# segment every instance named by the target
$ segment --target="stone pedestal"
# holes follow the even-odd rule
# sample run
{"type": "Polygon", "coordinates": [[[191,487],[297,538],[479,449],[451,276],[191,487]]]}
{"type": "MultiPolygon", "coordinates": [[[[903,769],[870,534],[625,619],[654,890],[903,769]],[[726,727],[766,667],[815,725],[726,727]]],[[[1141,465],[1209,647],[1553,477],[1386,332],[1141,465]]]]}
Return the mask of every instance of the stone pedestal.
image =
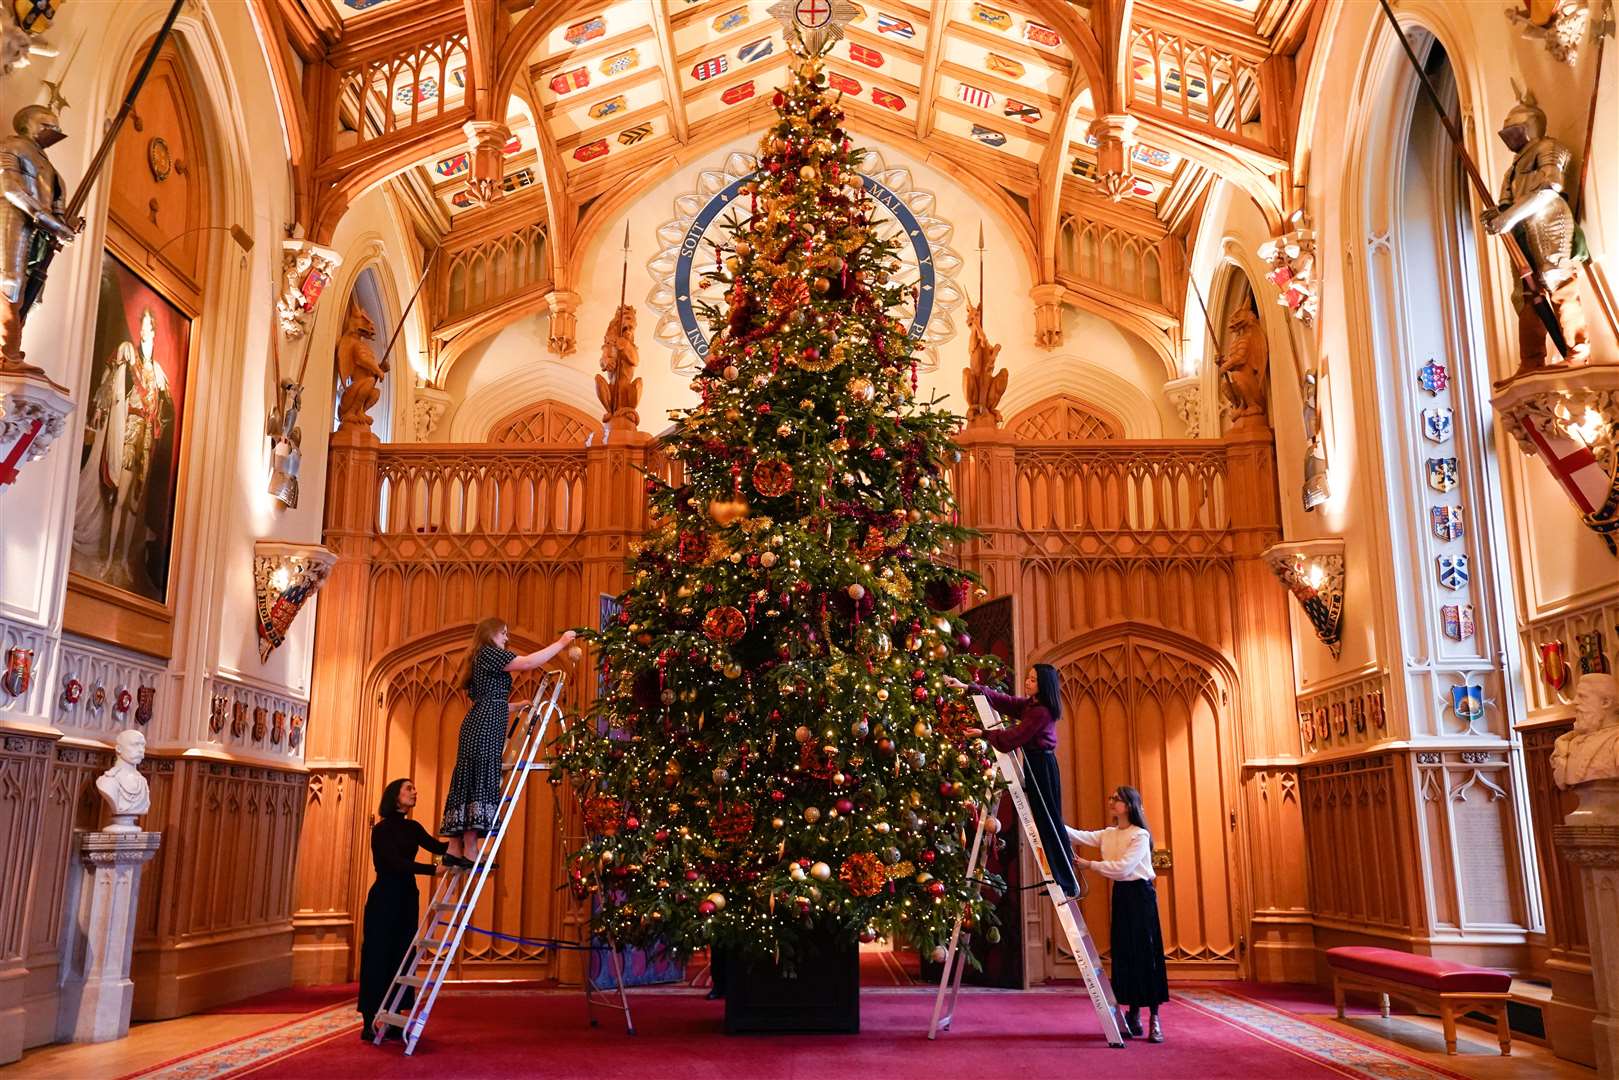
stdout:
{"type": "Polygon", "coordinates": [[[1554,831],[1554,844],[1561,856],[1578,867],[1588,930],[1596,1006],[1592,1029],[1598,1075],[1606,1080],[1619,1076],[1619,780],[1609,779],[1573,785],[1581,803],[1554,831]]]}
{"type": "Polygon", "coordinates": [[[156,854],[162,839],[160,832],[79,832],[74,839],[79,872],[71,875],[66,908],[70,922],[63,932],[61,968],[63,975],[57,1026],[57,1042],[100,1042],[124,1037],[128,1031],[134,988],[129,975],[136,920],[136,908],[142,866],[156,854]]]}

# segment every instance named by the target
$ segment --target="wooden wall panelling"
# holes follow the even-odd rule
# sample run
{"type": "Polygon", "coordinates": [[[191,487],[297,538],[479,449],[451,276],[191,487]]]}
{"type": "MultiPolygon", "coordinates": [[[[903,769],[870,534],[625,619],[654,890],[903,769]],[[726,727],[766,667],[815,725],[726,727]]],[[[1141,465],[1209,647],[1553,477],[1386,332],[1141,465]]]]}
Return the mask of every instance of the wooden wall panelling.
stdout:
{"type": "Polygon", "coordinates": [[[1541,963],[1542,973],[1551,983],[1552,999],[1544,1013],[1551,1044],[1562,1054],[1589,1064],[1596,1062],[1591,1023],[1597,1015],[1586,914],[1576,866],[1564,859],[1553,844],[1553,831],[1578,804],[1578,797],[1555,786],[1550,761],[1554,740],[1572,729],[1572,721],[1566,718],[1520,728],[1533,842],[1540,876],[1544,913],[1546,954],[1541,963]]]}
{"type": "Polygon", "coordinates": [[[152,808],[144,821],[147,829],[164,833],[164,845],[143,873],[132,977],[135,983],[133,1019],[170,1019],[210,1005],[282,987],[290,982],[293,939],[293,883],[306,780],[302,772],[200,759],[149,757],[144,768],[152,789],[152,808]]]}
{"type": "Polygon", "coordinates": [[[1311,904],[1319,928],[1394,939],[1397,947],[1425,928],[1419,901],[1419,867],[1406,846],[1415,834],[1406,769],[1401,754],[1392,751],[1328,763],[1303,765],[1300,770],[1306,855],[1309,868],[1311,904]]]}
{"type": "Polygon", "coordinates": [[[30,902],[29,882],[42,872],[40,858],[53,856],[40,841],[53,739],[31,734],[0,732],[0,836],[8,837],[7,865],[28,868],[28,872],[0,874],[0,1064],[21,1058],[26,1030],[24,999],[27,988],[28,921],[30,902]]]}
{"type": "Polygon", "coordinates": [[[104,817],[103,801],[94,786],[94,779],[113,764],[113,754],[98,747],[56,744],[52,750],[32,882],[24,956],[27,970],[25,1045],[34,1046],[55,1041],[58,1004],[58,964],[69,876],[73,869],[73,832],[100,827],[104,817]]]}
{"type": "MultiPolygon", "coordinates": [[[[1061,394],[1027,409],[1014,423],[1045,416],[1059,420],[1022,433],[974,428],[958,436],[964,454],[951,473],[962,521],[983,534],[960,545],[961,564],[981,574],[989,592],[1019,596],[1019,645],[1031,659],[1072,660],[1112,634],[1120,657],[1131,656],[1134,639],[1157,642],[1104,681],[1107,663],[1084,661],[1064,668],[1072,705],[1073,759],[1067,761],[1067,811],[1081,821],[1098,821],[1103,787],[1152,774],[1176,778],[1148,792],[1149,810],[1176,831],[1187,859],[1178,875],[1172,867],[1159,886],[1167,933],[1175,935],[1177,963],[1215,974],[1238,973],[1248,932],[1240,800],[1239,703],[1269,724],[1291,730],[1290,680],[1275,680],[1284,689],[1249,692],[1215,670],[1234,671],[1233,656],[1256,670],[1276,672],[1291,668],[1284,597],[1255,557],[1278,532],[1273,457],[1266,436],[1219,445],[1089,438],[1106,428],[1071,424],[1073,400],[1061,394]],[[1171,761],[1183,760],[1190,731],[1192,744],[1224,747],[1207,784],[1189,785],[1171,761]],[[1168,692],[1161,668],[1198,669],[1205,683],[1225,683],[1203,695],[1168,692]]],[[[1301,870],[1273,887],[1270,917],[1286,926],[1266,931],[1282,949],[1309,950],[1307,899],[1301,870]]],[[[1295,790],[1268,817],[1266,837],[1302,834],[1295,790]]],[[[1094,933],[1106,941],[1105,897],[1090,900],[1094,933]]]]}
{"type": "Polygon", "coordinates": [[[1521,730],[1533,836],[1541,878],[1548,946],[1555,960],[1589,969],[1590,949],[1585,910],[1576,868],[1558,855],[1552,840],[1552,832],[1578,805],[1578,796],[1558,788],[1553,780],[1550,759],[1555,739],[1572,730],[1572,720],[1561,720],[1521,730]]]}
{"type": "Polygon", "coordinates": [[[294,979],[302,985],[347,981],[357,959],[354,934],[362,859],[369,867],[368,851],[354,849],[354,815],[365,812],[364,723],[369,711],[363,694],[373,619],[373,554],[378,515],[378,439],[368,432],[333,434],[328,461],[323,541],[337,556],[316,608],[315,644],[305,763],[309,771],[305,802],[310,817],[300,833],[295,908],[294,979]]]}

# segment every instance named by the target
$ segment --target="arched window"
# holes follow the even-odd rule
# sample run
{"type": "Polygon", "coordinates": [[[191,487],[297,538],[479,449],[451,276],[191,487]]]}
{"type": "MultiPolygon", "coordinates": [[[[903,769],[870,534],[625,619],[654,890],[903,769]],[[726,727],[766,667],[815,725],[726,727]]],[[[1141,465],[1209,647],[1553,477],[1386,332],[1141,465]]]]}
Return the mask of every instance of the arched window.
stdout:
{"type": "MultiPolygon", "coordinates": [[[[1516,620],[1489,406],[1490,374],[1480,311],[1481,272],[1475,203],[1444,125],[1394,42],[1389,42],[1390,65],[1379,103],[1386,113],[1370,119],[1362,149],[1362,194],[1366,210],[1366,270],[1375,361],[1361,370],[1376,388],[1375,423],[1379,425],[1392,585],[1384,594],[1397,608],[1399,632],[1385,642],[1406,708],[1391,720],[1435,748],[1417,759],[1415,778],[1429,864],[1421,867],[1436,928],[1531,925],[1534,870],[1519,801],[1525,786],[1513,718],[1521,714],[1519,693],[1504,666],[1516,620]],[[1464,851],[1469,871],[1457,876],[1449,853],[1464,851]]],[[[1414,24],[1406,30],[1446,109],[1455,117],[1462,111],[1456,74],[1440,42],[1414,24]]]]}

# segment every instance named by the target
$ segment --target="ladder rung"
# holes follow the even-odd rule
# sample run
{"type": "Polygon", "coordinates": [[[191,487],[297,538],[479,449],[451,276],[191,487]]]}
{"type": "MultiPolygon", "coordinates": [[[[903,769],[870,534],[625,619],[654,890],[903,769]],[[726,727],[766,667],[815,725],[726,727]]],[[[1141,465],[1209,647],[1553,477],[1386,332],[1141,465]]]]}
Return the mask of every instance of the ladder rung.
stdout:
{"type": "Polygon", "coordinates": [[[420,988],[425,985],[425,976],[417,975],[404,975],[396,978],[396,984],[417,988],[420,988]]]}
{"type": "Polygon", "coordinates": [[[436,951],[443,948],[448,943],[443,940],[426,939],[422,941],[420,947],[426,949],[431,949],[436,951]]]}
{"type": "Polygon", "coordinates": [[[466,905],[462,903],[453,901],[436,902],[433,906],[433,910],[438,911],[451,911],[464,909],[466,905]]]}
{"type": "Polygon", "coordinates": [[[404,1028],[409,1020],[409,1016],[383,1010],[376,1013],[376,1018],[383,1021],[392,1026],[404,1028]]]}

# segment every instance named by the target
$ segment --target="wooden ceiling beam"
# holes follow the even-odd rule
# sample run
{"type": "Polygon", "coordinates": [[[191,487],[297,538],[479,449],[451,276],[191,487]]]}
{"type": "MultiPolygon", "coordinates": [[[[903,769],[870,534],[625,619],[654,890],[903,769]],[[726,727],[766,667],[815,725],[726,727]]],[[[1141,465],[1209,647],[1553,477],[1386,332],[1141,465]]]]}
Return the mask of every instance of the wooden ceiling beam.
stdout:
{"type": "Polygon", "coordinates": [[[685,107],[685,100],[675,63],[675,48],[668,4],[654,3],[653,8],[653,30],[659,48],[664,90],[664,100],[667,104],[672,128],[676,140],[684,145],[689,139],[688,120],[685,107]]]}
{"type": "MultiPolygon", "coordinates": [[[[1076,64],[1071,72],[1060,110],[1054,121],[1051,137],[1044,148],[1039,165],[1037,195],[1033,207],[1035,231],[1037,246],[1038,284],[1049,284],[1056,280],[1056,249],[1064,175],[1064,160],[1070,138],[1070,129],[1078,122],[1075,118],[1077,101],[1090,84],[1085,65],[1076,64]]],[[[1093,86],[1093,101],[1097,95],[1093,86]]]]}

